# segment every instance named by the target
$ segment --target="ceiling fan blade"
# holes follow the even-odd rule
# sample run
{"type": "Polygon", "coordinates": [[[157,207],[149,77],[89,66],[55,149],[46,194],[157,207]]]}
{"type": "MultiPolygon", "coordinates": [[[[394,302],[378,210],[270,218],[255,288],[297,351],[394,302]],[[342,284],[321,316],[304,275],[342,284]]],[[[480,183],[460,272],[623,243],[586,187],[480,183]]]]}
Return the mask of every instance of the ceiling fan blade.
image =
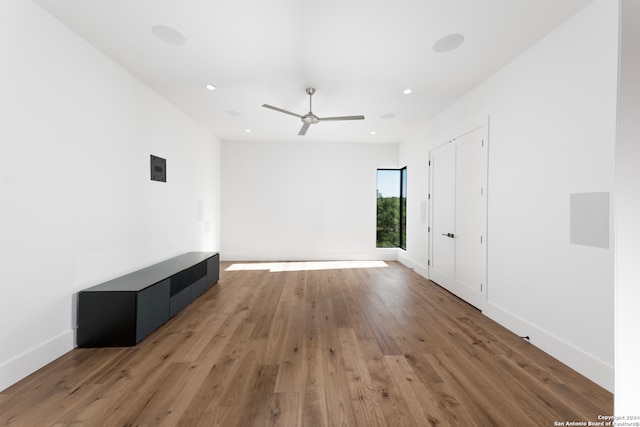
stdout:
{"type": "Polygon", "coordinates": [[[351,120],[362,120],[366,118],[362,115],[359,115],[355,116],[347,116],[333,117],[319,118],[320,121],[330,121],[351,120]]]}
{"type": "Polygon", "coordinates": [[[299,132],[298,135],[303,136],[305,135],[307,131],[311,124],[312,123],[304,123],[299,132]]]}
{"type": "Polygon", "coordinates": [[[302,115],[285,110],[277,107],[266,104],[263,104],[262,106],[273,110],[287,114],[300,118],[302,118],[302,115]]]}

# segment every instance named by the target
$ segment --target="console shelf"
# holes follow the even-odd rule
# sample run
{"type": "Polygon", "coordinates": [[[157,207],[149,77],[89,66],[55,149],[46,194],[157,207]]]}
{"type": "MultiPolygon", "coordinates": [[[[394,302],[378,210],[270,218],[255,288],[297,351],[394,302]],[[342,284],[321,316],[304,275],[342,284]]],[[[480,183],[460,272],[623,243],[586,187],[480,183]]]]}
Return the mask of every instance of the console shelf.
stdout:
{"type": "Polygon", "coordinates": [[[219,278],[219,254],[215,252],[189,252],[81,291],[78,295],[78,318],[77,343],[79,347],[109,347],[134,346],[216,283],[219,278]]]}

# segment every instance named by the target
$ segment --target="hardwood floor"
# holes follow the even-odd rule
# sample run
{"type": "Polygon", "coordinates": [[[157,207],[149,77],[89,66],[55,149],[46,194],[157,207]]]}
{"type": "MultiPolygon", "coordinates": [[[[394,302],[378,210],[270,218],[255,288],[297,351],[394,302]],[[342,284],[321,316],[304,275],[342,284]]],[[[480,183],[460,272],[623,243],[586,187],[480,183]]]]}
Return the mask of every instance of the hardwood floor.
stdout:
{"type": "Polygon", "coordinates": [[[480,314],[477,310],[397,262],[387,262],[385,267],[369,267],[343,262],[332,268],[326,263],[277,263],[287,271],[271,271],[263,265],[222,263],[219,283],[134,348],[76,349],[0,394],[0,425],[27,426],[332,426],[553,426],[555,421],[597,421],[598,415],[610,415],[614,407],[611,394],[480,314]]]}

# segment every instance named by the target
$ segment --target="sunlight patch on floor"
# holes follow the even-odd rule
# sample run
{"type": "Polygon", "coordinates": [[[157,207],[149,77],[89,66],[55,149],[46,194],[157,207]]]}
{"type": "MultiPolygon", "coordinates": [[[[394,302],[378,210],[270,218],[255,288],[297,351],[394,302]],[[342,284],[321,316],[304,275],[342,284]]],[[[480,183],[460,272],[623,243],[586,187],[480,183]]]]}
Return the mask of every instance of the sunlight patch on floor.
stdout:
{"type": "Polygon", "coordinates": [[[337,269],[372,268],[384,268],[389,266],[383,261],[294,261],[290,262],[263,262],[235,263],[229,266],[225,271],[239,271],[262,270],[269,270],[270,272],[301,271],[326,270],[337,269]]]}

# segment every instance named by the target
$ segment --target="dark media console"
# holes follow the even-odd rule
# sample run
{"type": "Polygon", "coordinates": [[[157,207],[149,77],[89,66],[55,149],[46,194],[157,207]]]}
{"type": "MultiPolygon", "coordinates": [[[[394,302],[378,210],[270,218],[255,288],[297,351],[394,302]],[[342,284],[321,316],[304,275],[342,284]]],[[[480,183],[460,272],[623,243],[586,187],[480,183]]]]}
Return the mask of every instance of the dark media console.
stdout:
{"type": "Polygon", "coordinates": [[[107,347],[134,346],[216,283],[219,278],[219,254],[214,252],[189,252],[81,291],[78,295],[78,318],[77,343],[79,347],[107,347]]]}

